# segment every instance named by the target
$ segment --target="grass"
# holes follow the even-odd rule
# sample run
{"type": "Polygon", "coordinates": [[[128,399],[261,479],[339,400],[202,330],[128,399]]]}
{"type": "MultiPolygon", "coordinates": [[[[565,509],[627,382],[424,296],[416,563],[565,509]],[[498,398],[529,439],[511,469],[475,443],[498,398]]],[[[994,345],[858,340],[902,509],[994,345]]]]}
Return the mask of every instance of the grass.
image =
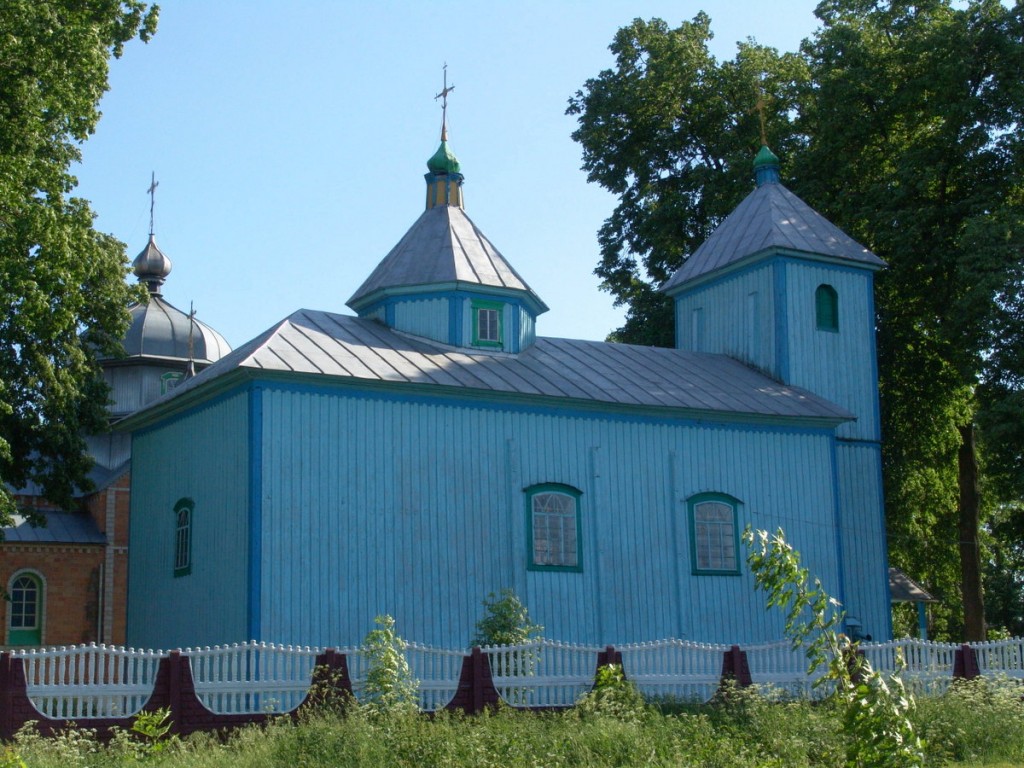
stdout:
{"type": "MultiPolygon", "coordinates": [[[[297,724],[283,718],[263,728],[249,727],[225,736],[199,734],[183,739],[161,739],[156,746],[135,734],[119,733],[109,746],[101,746],[87,730],[72,731],[54,739],[43,739],[26,730],[0,756],[0,768],[43,768],[153,766],[201,768],[287,766],[344,766],[518,768],[594,766],[699,766],[707,768],[842,766],[845,750],[839,710],[826,702],[817,704],[739,690],[710,705],[669,702],[593,701],[572,711],[549,713],[518,712],[507,708],[477,716],[442,713],[433,718],[416,715],[384,715],[355,707],[343,714],[328,707],[304,715],[297,724]]],[[[913,716],[916,728],[926,739],[927,764],[1000,768],[1024,765],[1024,712],[1019,684],[1006,681],[980,680],[956,685],[947,695],[922,697],[913,716]]]]}

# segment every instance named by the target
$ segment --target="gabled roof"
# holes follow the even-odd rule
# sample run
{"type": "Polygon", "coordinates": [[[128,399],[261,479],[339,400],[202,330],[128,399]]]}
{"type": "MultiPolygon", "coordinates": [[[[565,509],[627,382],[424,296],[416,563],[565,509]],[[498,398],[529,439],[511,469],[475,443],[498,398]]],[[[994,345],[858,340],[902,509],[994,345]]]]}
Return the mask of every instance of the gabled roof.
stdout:
{"type": "Polygon", "coordinates": [[[32,527],[22,515],[13,515],[14,526],[3,528],[4,543],[43,543],[66,544],[106,544],[106,536],[99,530],[90,516],[84,513],[70,513],[49,511],[44,513],[47,523],[45,527],[32,527]]]}
{"type": "Polygon", "coordinates": [[[854,418],[848,411],[807,391],[779,383],[729,357],[680,350],[578,340],[539,338],[527,351],[514,355],[457,348],[393,331],[377,321],[312,310],[300,310],[175,389],[172,393],[124,422],[133,430],[164,404],[238,369],[318,375],[373,384],[426,385],[448,389],[454,394],[521,395],[555,399],[559,405],[568,405],[567,401],[690,410],[709,414],[736,414],[763,417],[790,417],[840,421],[854,418]]]}
{"type": "Polygon", "coordinates": [[[547,307],[471,220],[462,209],[456,206],[441,205],[429,209],[424,212],[348,301],[347,305],[355,309],[393,289],[411,289],[416,287],[460,284],[463,288],[475,285],[527,292],[544,312],[547,307]]]}
{"type": "Polygon", "coordinates": [[[886,263],[822,216],[780,183],[764,183],[751,192],[698,249],[693,253],[660,289],[671,294],[680,289],[685,283],[743,260],[756,254],[776,249],[853,262],[870,269],[880,268],[886,263]]]}

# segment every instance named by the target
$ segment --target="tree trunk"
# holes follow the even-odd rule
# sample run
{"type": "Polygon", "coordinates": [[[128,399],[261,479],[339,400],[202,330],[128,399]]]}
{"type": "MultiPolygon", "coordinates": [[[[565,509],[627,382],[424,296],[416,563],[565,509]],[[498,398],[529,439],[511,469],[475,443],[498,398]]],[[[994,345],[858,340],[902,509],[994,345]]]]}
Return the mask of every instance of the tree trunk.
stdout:
{"type": "Polygon", "coordinates": [[[959,511],[959,547],[961,562],[961,583],[964,612],[964,641],[985,641],[986,635],[983,597],[981,579],[981,566],[979,540],[980,514],[980,494],[978,478],[978,471],[973,424],[959,426],[962,442],[958,453],[959,511]]]}

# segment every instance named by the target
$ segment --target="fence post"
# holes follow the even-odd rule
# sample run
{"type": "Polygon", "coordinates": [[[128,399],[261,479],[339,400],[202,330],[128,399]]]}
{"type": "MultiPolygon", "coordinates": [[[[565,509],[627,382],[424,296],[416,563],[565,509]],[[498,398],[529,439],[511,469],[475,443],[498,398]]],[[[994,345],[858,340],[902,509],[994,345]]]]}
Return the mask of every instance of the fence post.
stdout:
{"type": "Polygon", "coordinates": [[[963,679],[968,680],[980,676],[980,670],[975,649],[967,644],[962,644],[955,652],[953,676],[956,679],[963,679]]]}
{"type": "Polygon", "coordinates": [[[720,687],[725,686],[728,680],[733,680],[738,687],[748,687],[752,685],[752,679],[748,663],[747,654],[737,645],[732,645],[729,650],[724,652],[720,687]]]}
{"type": "Polygon", "coordinates": [[[170,711],[171,727],[171,734],[182,735],[184,730],[181,690],[181,668],[182,660],[180,650],[171,650],[167,659],[168,666],[168,706],[170,711]]]}
{"type": "MultiPolygon", "coordinates": [[[[601,668],[607,666],[616,665],[623,668],[621,653],[616,650],[613,645],[607,645],[603,651],[598,652],[597,661],[597,668],[595,672],[595,683],[601,668]]],[[[626,679],[624,667],[623,669],[623,678],[626,679]]]]}
{"type": "Polygon", "coordinates": [[[460,709],[469,714],[475,714],[490,706],[498,704],[499,696],[494,684],[488,657],[478,647],[474,647],[469,655],[463,657],[463,662],[456,694],[445,708],[449,710],[460,709]]]}
{"type": "Polygon", "coordinates": [[[14,734],[11,709],[11,679],[10,670],[11,656],[10,652],[1,652],[0,657],[0,740],[10,740],[14,734]]]}

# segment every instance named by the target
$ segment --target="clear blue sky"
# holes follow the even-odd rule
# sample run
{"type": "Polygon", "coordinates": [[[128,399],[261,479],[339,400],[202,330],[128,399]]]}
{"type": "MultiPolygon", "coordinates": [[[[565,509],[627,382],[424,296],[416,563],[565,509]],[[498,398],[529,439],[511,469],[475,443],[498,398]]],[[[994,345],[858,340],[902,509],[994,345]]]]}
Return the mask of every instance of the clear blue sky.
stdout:
{"type": "Polygon", "coordinates": [[[576,121],[564,114],[567,101],[586,80],[613,64],[607,47],[617,30],[635,18],[661,17],[673,26],[705,9],[711,17],[717,57],[732,58],[737,40],[748,38],[790,51],[815,30],[814,0],[706,0],[701,3],[596,0],[573,2],[386,2],[231,0],[169,0],[163,5],[158,33],[147,46],[134,41],[111,67],[111,90],[102,102],[103,120],[85,147],[77,194],[93,202],[98,228],[125,241],[131,259],[144,247],[148,234],[150,173],[157,172],[155,236],[175,266],[163,294],[185,311],[193,300],[199,317],[238,346],[300,307],[350,313],[344,303],[423,210],[425,162],[438,145],[443,63],[455,88],[449,100],[449,141],[465,173],[466,212],[551,308],[537,323],[540,335],[601,340],[623,320],[592,272],[598,260],[597,229],[614,208],[615,198],[585,180],[578,146],[569,138],[576,121]]]}

